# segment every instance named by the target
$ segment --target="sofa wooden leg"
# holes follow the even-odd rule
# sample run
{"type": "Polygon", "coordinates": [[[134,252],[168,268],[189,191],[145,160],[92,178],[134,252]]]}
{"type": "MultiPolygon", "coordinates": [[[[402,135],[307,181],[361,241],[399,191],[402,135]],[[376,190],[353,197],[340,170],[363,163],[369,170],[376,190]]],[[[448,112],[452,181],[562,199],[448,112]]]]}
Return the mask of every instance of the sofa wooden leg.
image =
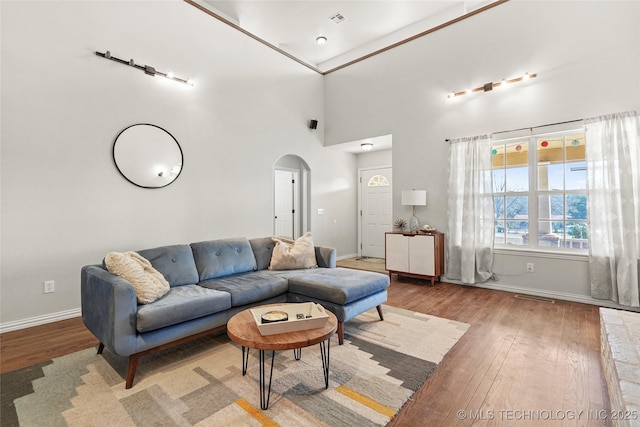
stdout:
{"type": "Polygon", "coordinates": [[[338,321],[338,326],[337,330],[339,345],[343,345],[344,341],[343,334],[343,323],[342,321],[338,321]]]}
{"type": "Polygon", "coordinates": [[[381,322],[382,320],[383,322],[384,318],[382,310],[382,305],[378,305],[376,308],[378,312],[381,322]]]}
{"type": "Polygon", "coordinates": [[[100,342],[97,350],[97,354],[102,354],[102,353],[104,349],[104,344],[101,342],[100,342]]]}
{"type": "Polygon", "coordinates": [[[138,362],[139,354],[133,354],[129,356],[129,361],[126,379],[125,389],[129,389],[132,387],[137,367],[138,362]]]}

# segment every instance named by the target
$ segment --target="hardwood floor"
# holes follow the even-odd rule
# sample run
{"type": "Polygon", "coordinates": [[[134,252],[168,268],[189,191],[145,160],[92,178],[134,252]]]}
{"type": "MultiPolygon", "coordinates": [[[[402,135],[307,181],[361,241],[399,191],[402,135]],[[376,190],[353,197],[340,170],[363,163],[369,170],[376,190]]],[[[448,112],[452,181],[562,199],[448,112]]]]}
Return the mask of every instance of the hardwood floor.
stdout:
{"type": "Polygon", "coordinates": [[[517,298],[511,293],[440,283],[433,287],[417,280],[393,281],[388,300],[389,305],[469,323],[469,330],[447,355],[431,377],[406,405],[390,426],[448,426],[521,425],[603,426],[611,425],[599,411],[609,411],[608,397],[600,363],[598,306],[559,301],[554,304],[517,298]]]}
{"type": "MultiPolygon", "coordinates": [[[[559,301],[551,303],[516,298],[515,294],[443,283],[432,286],[425,281],[410,279],[397,279],[394,275],[387,304],[397,307],[468,323],[471,327],[444,359],[427,382],[422,386],[389,425],[394,427],[411,426],[486,426],[495,425],[540,426],[611,426],[610,421],[601,415],[609,411],[608,397],[600,363],[598,306],[559,301]]],[[[0,335],[0,369],[5,372],[96,345],[97,341],[83,326],[80,318],[63,321],[0,335]]]]}
{"type": "Polygon", "coordinates": [[[96,346],[98,341],[84,326],[80,317],[61,321],[20,330],[0,334],[0,372],[5,373],[77,351],[96,346]]]}

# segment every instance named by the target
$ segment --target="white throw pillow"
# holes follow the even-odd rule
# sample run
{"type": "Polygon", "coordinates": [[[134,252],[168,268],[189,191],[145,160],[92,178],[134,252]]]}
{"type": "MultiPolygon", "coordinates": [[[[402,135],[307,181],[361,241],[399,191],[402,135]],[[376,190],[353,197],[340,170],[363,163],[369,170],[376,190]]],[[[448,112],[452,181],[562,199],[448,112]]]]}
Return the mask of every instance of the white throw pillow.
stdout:
{"type": "Polygon", "coordinates": [[[269,270],[275,270],[305,269],[318,267],[315,254],[315,249],[311,233],[308,232],[294,241],[284,238],[273,237],[272,239],[276,244],[273,250],[269,270]]]}
{"type": "Polygon", "coordinates": [[[110,252],[105,258],[105,263],[109,272],[123,278],[131,283],[135,291],[137,297],[137,301],[141,304],[147,304],[152,302],[163,296],[170,290],[170,286],[162,274],[152,267],[151,263],[146,259],[135,252],[110,252]]]}

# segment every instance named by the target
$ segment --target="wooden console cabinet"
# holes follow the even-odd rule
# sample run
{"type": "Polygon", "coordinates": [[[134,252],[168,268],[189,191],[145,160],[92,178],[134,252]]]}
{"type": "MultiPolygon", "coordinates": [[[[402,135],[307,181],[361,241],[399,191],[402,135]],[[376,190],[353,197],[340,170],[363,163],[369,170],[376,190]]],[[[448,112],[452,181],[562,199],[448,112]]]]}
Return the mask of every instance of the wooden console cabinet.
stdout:
{"type": "Polygon", "coordinates": [[[390,278],[393,273],[404,276],[430,279],[433,286],[436,280],[440,281],[440,276],[444,274],[444,233],[432,233],[428,234],[420,233],[388,232],[385,235],[385,268],[388,270],[390,278]]]}

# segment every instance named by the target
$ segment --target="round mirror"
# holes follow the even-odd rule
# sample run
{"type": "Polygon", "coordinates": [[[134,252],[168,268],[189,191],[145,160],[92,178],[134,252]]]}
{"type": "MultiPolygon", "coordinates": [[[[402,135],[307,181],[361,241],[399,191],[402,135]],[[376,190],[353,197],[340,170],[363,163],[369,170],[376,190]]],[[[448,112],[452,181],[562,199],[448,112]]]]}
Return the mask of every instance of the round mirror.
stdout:
{"type": "Polygon", "coordinates": [[[127,180],[136,185],[145,188],[160,188],[171,184],[181,173],[183,161],[183,154],[180,146],[175,138],[167,131],[155,125],[149,124],[135,124],[125,129],[117,136],[113,146],[113,155],[114,161],[119,171],[127,180]]]}

